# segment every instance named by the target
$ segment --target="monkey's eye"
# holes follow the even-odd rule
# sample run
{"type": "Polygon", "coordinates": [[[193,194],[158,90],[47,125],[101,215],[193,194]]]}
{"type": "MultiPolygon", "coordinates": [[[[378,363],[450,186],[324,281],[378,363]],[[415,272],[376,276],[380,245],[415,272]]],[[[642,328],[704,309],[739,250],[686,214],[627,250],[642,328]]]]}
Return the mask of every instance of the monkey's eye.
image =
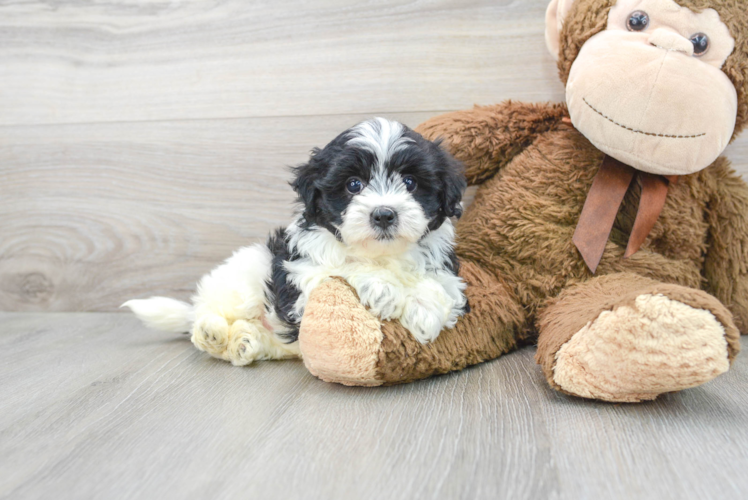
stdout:
{"type": "Polygon", "coordinates": [[[417,185],[417,182],[415,178],[411,176],[404,176],[403,181],[406,186],[406,188],[408,192],[412,192],[416,189],[417,185]]]}
{"type": "Polygon", "coordinates": [[[629,17],[627,23],[627,27],[629,31],[634,31],[638,32],[643,31],[648,27],[650,21],[649,17],[647,13],[643,11],[634,11],[629,17]]]}
{"type": "Polygon", "coordinates": [[[359,194],[363,190],[364,186],[363,182],[357,178],[350,178],[346,183],[346,187],[347,191],[351,194],[359,194]]]}
{"type": "Polygon", "coordinates": [[[710,44],[709,38],[706,34],[702,33],[698,33],[693,35],[690,39],[694,46],[694,56],[699,57],[705,54],[709,50],[710,44]]]}

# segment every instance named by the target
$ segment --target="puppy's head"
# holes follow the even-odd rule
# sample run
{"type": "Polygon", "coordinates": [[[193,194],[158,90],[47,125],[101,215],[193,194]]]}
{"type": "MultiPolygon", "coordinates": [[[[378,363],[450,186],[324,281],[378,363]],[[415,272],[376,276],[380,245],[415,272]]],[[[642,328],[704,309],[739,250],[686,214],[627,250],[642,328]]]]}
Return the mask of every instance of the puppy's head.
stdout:
{"type": "Polygon", "coordinates": [[[400,253],[431,231],[438,229],[448,217],[458,217],[462,214],[461,198],[466,185],[462,165],[439,147],[438,143],[428,141],[402,124],[376,117],[342,133],[322,150],[315,149],[308,163],[295,169],[296,177],[292,184],[303,206],[306,225],[322,227],[334,234],[338,239],[361,255],[377,256],[400,253]]]}

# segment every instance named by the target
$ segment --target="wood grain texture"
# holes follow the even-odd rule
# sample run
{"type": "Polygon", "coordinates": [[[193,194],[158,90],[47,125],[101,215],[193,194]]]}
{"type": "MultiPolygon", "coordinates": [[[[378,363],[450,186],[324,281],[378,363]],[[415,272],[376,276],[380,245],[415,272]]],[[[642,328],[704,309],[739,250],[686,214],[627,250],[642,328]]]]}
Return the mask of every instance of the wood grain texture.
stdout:
{"type": "Polygon", "coordinates": [[[543,39],[546,0],[415,0],[407,2],[392,0],[283,0],[186,0],[72,2],[14,1],[0,1],[0,125],[221,118],[453,110],[508,97],[530,100],[560,99],[563,92],[543,39]]]}
{"type": "Polygon", "coordinates": [[[529,348],[462,372],[399,387],[367,389],[326,384],[312,377],[299,362],[266,362],[238,369],[195,350],[185,337],[171,337],[147,331],[130,315],[95,313],[0,313],[0,471],[0,498],[217,498],[402,499],[409,498],[522,499],[638,498],[659,499],[745,498],[748,493],[748,395],[742,388],[748,383],[748,355],[742,353],[729,373],[706,385],[635,406],[602,404],[566,397],[550,389],[532,358],[534,350],[529,348]]]}
{"type": "MultiPolygon", "coordinates": [[[[413,125],[442,112],[511,98],[525,101],[563,100],[563,90],[543,41],[543,12],[548,0],[416,0],[411,2],[327,0],[249,1],[234,0],[57,2],[0,0],[0,310],[47,311],[113,311],[126,299],[161,294],[188,299],[196,280],[241,245],[263,240],[270,230],[289,221],[292,197],[286,167],[304,161],[310,148],[322,145],[353,123],[378,114],[413,125]]],[[[727,150],[741,174],[748,174],[748,133],[727,150]]]]}
{"type": "MultiPolygon", "coordinates": [[[[197,279],[241,246],[265,240],[270,230],[290,223],[294,201],[288,166],[304,163],[312,146],[322,146],[365,116],[341,116],[251,119],[7,127],[0,141],[10,146],[0,149],[0,235],[0,310],[114,310],[127,299],[163,293],[185,299],[192,293],[197,279]]],[[[390,114],[405,123],[418,124],[428,114],[390,114]]]]}

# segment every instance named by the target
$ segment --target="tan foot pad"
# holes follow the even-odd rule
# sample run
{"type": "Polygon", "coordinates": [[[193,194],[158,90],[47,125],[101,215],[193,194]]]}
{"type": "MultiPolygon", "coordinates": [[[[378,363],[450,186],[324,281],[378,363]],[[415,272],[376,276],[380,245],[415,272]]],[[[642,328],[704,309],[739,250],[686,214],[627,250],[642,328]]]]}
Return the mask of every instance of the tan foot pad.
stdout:
{"type": "Polygon", "coordinates": [[[357,386],[376,386],[384,384],[378,372],[377,367],[383,337],[380,321],[361,305],[354,291],[343,280],[333,279],[322,284],[313,291],[307,303],[299,338],[301,350],[306,367],[312,374],[325,381],[357,386]]]}
{"type": "Polygon", "coordinates": [[[654,399],[660,394],[698,386],[729,370],[728,349],[723,325],[708,311],[694,308],[661,295],[640,295],[633,306],[623,306],[611,311],[606,311],[574,335],[556,354],[554,381],[566,392],[588,398],[594,398],[614,402],[635,402],[654,399]]]}

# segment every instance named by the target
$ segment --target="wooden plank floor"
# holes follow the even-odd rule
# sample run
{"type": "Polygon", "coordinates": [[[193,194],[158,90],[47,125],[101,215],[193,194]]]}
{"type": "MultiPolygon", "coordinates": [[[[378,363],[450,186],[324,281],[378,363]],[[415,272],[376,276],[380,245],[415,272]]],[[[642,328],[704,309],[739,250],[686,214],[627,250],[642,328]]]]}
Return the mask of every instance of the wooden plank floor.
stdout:
{"type": "Polygon", "coordinates": [[[550,390],[532,359],[534,349],[526,349],[460,373],[398,387],[373,389],[344,387],[318,381],[297,361],[259,363],[248,368],[236,368],[196,351],[185,337],[173,337],[145,330],[131,316],[112,313],[0,313],[0,402],[0,497],[11,499],[42,498],[206,498],[407,499],[411,498],[508,499],[669,499],[745,499],[748,487],[748,354],[741,355],[731,372],[704,386],[639,405],[597,404],[567,397],[550,390]]]}

